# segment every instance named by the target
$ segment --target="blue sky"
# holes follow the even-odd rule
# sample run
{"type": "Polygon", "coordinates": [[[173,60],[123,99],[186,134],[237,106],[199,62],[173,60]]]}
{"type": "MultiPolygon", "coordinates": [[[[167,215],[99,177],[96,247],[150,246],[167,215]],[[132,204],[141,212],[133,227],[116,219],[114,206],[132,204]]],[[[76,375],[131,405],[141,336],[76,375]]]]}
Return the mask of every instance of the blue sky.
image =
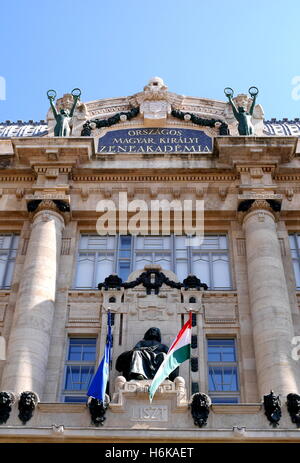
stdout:
{"type": "Polygon", "coordinates": [[[49,88],[55,88],[59,96],[75,87],[82,88],[82,101],[129,95],[140,91],[152,76],[162,76],[170,90],[180,94],[225,100],[223,89],[227,86],[234,88],[236,93],[245,93],[251,85],[256,85],[260,91],[258,99],[265,111],[265,118],[300,117],[300,101],[292,98],[292,79],[300,75],[300,0],[253,0],[249,3],[238,0],[162,0],[158,1],[130,0],[51,0],[16,0],[2,2],[0,12],[1,17],[0,30],[1,48],[0,75],[6,80],[6,100],[0,100],[0,121],[14,120],[44,119],[48,108],[46,92],[49,88]]]}

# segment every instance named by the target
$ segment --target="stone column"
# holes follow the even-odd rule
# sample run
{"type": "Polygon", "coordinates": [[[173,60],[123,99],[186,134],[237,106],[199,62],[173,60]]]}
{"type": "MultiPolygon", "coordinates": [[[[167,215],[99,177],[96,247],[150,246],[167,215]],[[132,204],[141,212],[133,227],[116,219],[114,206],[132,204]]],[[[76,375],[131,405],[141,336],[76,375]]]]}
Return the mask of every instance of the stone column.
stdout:
{"type": "Polygon", "coordinates": [[[2,390],[10,390],[14,392],[33,391],[42,398],[46,373],[51,332],[55,303],[56,282],[59,259],[61,247],[62,233],[64,226],[64,220],[55,203],[51,200],[44,200],[34,202],[39,203],[34,215],[28,247],[16,303],[14,318],[8,345],[6,365],[3,373],[2,390]]]}
{"type": "Polygon", "coordinates": [[[291,340],[294,335],[287,288],[279,243],[276,230],[275,214],[269,203],[264,200],[255,200],[244,217],[243,224],[246,240],[247,264],[249,293],[253,326],[253,334],[258,381],[260,397],[269,393],[271,389],[284,396],[291,392],[298,393],[299,385],[295,362],[291,356],[291,340]]]}

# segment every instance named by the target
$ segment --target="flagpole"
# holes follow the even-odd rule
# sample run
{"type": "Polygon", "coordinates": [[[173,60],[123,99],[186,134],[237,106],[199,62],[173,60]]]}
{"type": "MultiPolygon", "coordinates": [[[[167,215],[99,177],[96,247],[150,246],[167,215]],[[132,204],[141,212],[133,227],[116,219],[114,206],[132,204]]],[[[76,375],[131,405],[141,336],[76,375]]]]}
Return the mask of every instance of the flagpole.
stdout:
{"type": "MultiPolygon", "coordinates": [[[[112,316],[110,307],[108,307],[107,310],[107,331],[109,326],[110,326],[111,332],[111,336],[112,334],[112,325],[111,320],[112,322],[111,316],[112,316]]],[[[113,344],[110,350],[110,354],[109,363],[110,371],[112,368],[112,358],[113,344]]],[[[108,336],[108,331],[107,334],[108,336]]]]}
{"type": "Polygon", "coordinates": [[[106,391],[107,385],[109,378],[110,362],[112,357],[111,354],[112,341],[111,326],[111,314],[109,309],[107,315],[107,332],[105,345],[104,350],[104,354],[96,372],[95,373],[87,392],[87,396],[95,398],[99,400],[104,404],[105,402],[106,391]]]}
{"type": "MultiPolygon", "coordinates": [[[[113,338],[112,331],[112,316],[110,306],[108,306],[107,313],[107,336],[109,335],[108,331],[110,328],[110,334],[112,340],[113,338]]],[[[109,370],[111,373],[112,367],[112,359],[113,345],[113,341],[109,352],[109,370]]],[[[108,378],[108,391],[110,395],[111,389],[111,383],[108,378]]]]}
{"type": "MultiPolygon", "coordinates": [[[[189,364],[189,395],[191,398],[192,388],[192,374],[191,369],[192,351],[192,343],[191,345],[190,357],[189,364]]],[[[192,317],[193,313],[192,309],[190,307],[189,310],[189,317],[191,324],[191,333],[193,333],[192,317]]]]}

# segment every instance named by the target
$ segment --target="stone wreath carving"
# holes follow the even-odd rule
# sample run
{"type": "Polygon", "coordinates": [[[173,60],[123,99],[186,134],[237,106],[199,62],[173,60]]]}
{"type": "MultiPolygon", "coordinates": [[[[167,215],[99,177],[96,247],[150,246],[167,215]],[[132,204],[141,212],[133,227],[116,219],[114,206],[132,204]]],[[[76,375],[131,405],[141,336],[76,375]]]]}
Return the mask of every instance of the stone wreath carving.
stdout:
{"type": "Polygon", "coordinates": [[[211,404],[211,400],[208,395],[198,392],[194,394],[193,394],[191,398],[191,412],[194,422],[195,425],[201,427],[206,426],[211,404]]]}
{"type": "Polygon", "coordinates": [[[7,391],[1,391],[0,394],[0,424],[4,424],[9,418],[11,410],[12,405],[15,403],[16,399],[15,395],[11,392],[7,391]]]}
{"type": "Polygon", "coordinates": [[[107,395],[105,396],[105,400],[104,402],[95,398],[91,397],[88,400],[87,405],[89,409],[91,417],[91,422],[97,426],[103,426],[105,419],[106,419],[105,414],[109,404],[109,396],[107,395]]]}
{"type": "Polygon", "coordinates": [[[19,415],[18,416],[24,426],[32,417],[35,409],[39,401],[37,394],[31,391],[25,391],[21,393],[18,406],[19,411],[19,415]]]}
{"type": "Polygon", "coordinates": [[[300,395],[293,393],[291,393],[287,395],[287,406],[291,419],[292,422],[296,424],[297,428],[300,428],[300,395]]]}
{"type": "Polygon", "coordinates": [[[81,132],[81,136],[90,136],[92,131],[93,130],[97,128],[108,127],[109,127],[118,123],[118,122],[123,121],[130,120],[135,117],[139,114],[139,109],[140,108],[136,107],[129,110],[131,111],[125,112],[120,112],[109,118],[105,119],[95,119],[87,121],[83,124],[83,128],[81,132]]]}
{"type": "Polygon", "coordinates": [[[215,127],[219,129],[219,134],[222,135],[229,135],[229,131],[228,126],[225,122],[219,119],[205,119],[198,116],[192,113],[187,112],[183,112],[178,110],[173,109],[171,113],[172,116],[179,119],[187,121],[190,121],[195,124],[202,126],[214,128],[215,127]]]}
{"type": "Polygon", "coordinates": [[[278,426],[281,416],[281,404],[279,396],[276,396],[274,392],[271,390],[270,394],[266,395],[263,396],[263,401],[264,405],[265,413],[270,423],[274,428],[278,426]]]}

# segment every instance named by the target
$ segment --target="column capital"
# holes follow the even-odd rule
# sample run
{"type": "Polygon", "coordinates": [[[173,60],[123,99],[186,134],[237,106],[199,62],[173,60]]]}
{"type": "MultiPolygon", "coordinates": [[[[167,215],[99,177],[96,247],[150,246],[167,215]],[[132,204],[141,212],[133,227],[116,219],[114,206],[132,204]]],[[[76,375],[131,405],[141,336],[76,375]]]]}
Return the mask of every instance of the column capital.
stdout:
{"type": "Polygon", "coordinates": [[[69,204],[65,201],[57,199],[32,199],[27,204],[27,209],[33,218],[35,217],[37,213],[44,211],[53,212],[59,215],[65,222],[69,220],[70,212],[70,208],[69,204]]]}
{"type": "Polygon", "coordinates": [[[255,213],[259,214],[261,212],[268,213],[272,216],[275,221],[278,221],[281,208],[281,202],[276,200],[270,199],[248,199],[241,202],[238,207],[238,219],[242,224],[245,218],[251,213],[255,213]]]}

